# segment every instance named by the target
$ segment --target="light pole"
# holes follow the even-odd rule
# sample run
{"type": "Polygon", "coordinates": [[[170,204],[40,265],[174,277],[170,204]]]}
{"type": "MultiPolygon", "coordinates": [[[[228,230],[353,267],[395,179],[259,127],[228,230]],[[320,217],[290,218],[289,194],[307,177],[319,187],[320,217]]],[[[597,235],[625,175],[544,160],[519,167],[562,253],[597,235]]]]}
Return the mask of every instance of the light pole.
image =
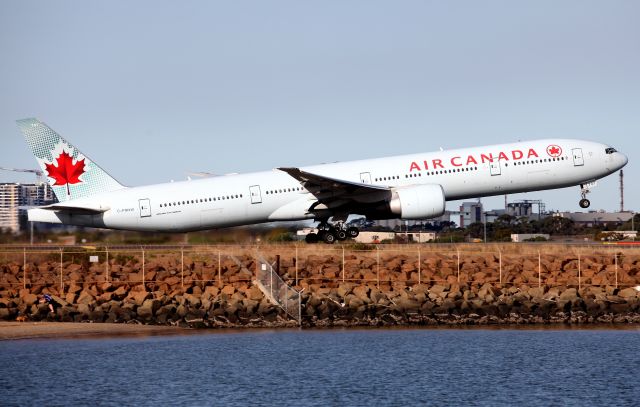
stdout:
{"type": "Polygon", "coordinates": [[[486,245],[487,241],[487,237],[486,220],[486,212],[483,212],[483,220],[484,238],[484,242],[486,245]]]}

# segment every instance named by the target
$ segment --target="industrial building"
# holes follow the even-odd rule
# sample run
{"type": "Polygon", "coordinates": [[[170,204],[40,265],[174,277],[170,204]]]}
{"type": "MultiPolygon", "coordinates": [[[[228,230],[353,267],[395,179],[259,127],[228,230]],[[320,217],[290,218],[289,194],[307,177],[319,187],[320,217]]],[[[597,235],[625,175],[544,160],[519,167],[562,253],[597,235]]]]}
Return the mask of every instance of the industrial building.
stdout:
{"type": "Polygon", "coordinates": [[[631,221],[635,214],[632,212],[616,212],[594,211],[589,212],[557,212],[552,215],[554,216],[569,219],[576,223],[576,224],[588,227],[601,226],[618,226],[631,221]]]}

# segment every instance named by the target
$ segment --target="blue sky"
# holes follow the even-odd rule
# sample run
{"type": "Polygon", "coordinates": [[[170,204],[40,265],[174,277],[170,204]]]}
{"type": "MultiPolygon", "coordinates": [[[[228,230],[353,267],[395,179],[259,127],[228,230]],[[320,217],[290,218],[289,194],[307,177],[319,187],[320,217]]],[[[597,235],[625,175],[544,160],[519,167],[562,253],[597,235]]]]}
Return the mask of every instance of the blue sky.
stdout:
{"type": "MultiPolygon", "coordinates": [[[[133,186],[182,179],[190,172],[205,171],[221,174],[338,161],[549,137],[581,138],[609,143],[628,154],[626,208],[640,210],[640,193],[633,185],[639,176],[640,94],[640,2],[634,1],[385,1],[338,1],[134,2],[8,1],[0,3],[0,132],[2,139],[0,166],[35,169],[36,163],[15,125],[15,119],[36,116],[47,123],[124,184],[133,186]]],[[[579,188],[514,195],[510,199],[544,199],[548,209],[578,210],[579,188]]],[[[592,209],[619,209],[618,177],[603,179],[591,195],[592,209]]],[[[0,171],[0,182],[31,181],[31,176],[0,171]]],[[[484,199],[489,207],[501,207],[503,197],[484,199]]]]}

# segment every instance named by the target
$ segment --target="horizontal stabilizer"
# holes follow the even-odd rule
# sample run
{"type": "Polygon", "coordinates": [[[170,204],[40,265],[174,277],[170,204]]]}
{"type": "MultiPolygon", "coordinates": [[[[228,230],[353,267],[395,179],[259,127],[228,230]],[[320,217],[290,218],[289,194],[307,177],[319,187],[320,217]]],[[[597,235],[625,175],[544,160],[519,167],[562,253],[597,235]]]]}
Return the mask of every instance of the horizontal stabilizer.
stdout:
{"type": "Polygon", "coordinates": [[[55,211],[63,211],[72,213],[83,214],[98,214],[103,213],[109,210],[110,208],[106,206],[100,205],[82,205],[62,203],[55,203],[55,204],[39,207],[37,208],[40,209],[55,211]]]}

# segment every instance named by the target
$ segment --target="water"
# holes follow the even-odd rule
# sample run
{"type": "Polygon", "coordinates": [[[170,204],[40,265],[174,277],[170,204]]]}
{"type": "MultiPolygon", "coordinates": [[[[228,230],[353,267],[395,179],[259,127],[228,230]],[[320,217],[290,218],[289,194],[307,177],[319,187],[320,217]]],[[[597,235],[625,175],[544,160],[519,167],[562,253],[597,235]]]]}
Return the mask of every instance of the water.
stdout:
{"type": "Polygon", "coordinates": [[[549,330],[418,329],[414,330],[262,331],[126,338],[0,341],[0,405],[213,405],[230,406],[253,405],[306,406],[344,405],[368,406],[443,405],[499,406],[524,405],[544,406],[555,405],[605,405],[628,406],[640,404],[640,390],[638,386],[640,330],[549,330]]]}

